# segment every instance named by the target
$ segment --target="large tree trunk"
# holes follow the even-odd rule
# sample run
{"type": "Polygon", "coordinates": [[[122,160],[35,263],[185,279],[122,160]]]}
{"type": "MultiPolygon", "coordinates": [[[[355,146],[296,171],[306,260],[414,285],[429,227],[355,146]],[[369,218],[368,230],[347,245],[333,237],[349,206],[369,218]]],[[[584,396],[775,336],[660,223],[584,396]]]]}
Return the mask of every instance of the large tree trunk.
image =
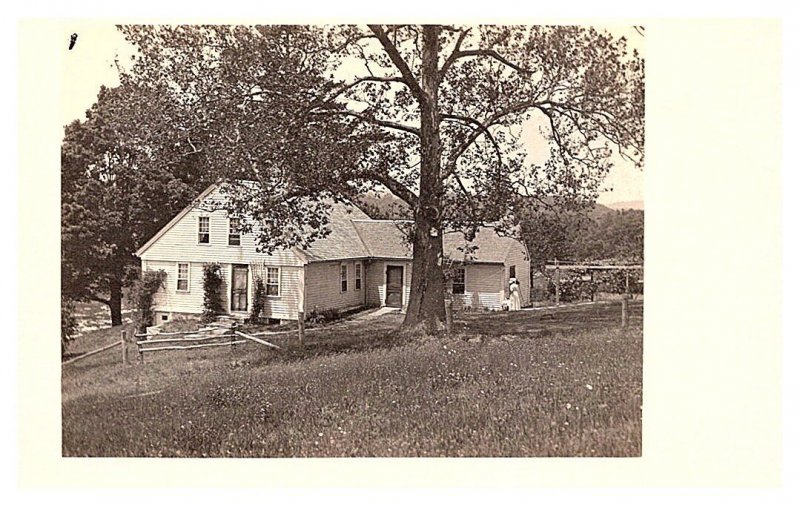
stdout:
{"type": "Polygon", "coordinates": [[[122,312],[121,308],[122,294],[122,282],[115,279],[110,282],[110,293],[108,305],[111,313],[111,322],[112,326],[117,326],[122,325],[122,312]]]}
{"type": "Polygon", "coordinates": [[[407,330],[421,329],[435,334],[444,328],[445,311],[444,300],[444,280],[442,266],[442,204],[443,185],[441,179],[440,117],[438,107],[438,63],[440,26],[424,26],[423,31],[423,51],[420,77],[419,81],[422,92],[420,99],[421,122],[420,127],[421,138],[420,191],[418,205],[415,211],[415,230],[413,240],[413,264],[411,286],[411,294],[403,327],[407,330]]]}

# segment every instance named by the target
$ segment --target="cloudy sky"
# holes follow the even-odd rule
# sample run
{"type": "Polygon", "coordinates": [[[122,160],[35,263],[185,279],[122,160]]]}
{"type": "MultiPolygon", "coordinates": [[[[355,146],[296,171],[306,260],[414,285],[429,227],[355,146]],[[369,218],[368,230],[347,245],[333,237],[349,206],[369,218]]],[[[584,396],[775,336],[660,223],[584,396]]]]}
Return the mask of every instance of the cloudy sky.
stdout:
{"type": "MultiPolygon", "coordinates": [[[[100,85],[113,86],[120,84],[115,61],[127,62],[134,51],[112,24],[81,21],[76,21],[72,24],[66,23],[62,26],[64,45],[61,87],[62,96],[61,123],[66,124],[76,119],[83,119],[85,111],[95,102],[100,85]],[[78,33],[78,38],[73,50],[67,50],[69,39],[71,33],[78,33]]],[[[605,191],[601,192],[597,202],[604,204],[638,201],[643,200],[643,172],[631,164],[621,161],[612,168],[604,184],[605,191]]],[[[632,45],[644,54],[644,38],[631,29],[625,28],[613,28],[611,33],[627,36],[632,45]]]]}

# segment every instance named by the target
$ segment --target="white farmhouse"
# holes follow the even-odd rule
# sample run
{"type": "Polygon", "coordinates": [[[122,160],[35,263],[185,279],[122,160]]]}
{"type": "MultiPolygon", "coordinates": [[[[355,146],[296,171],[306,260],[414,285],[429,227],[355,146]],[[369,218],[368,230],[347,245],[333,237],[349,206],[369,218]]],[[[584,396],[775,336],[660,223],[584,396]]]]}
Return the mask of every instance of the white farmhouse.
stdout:
{"type": "MultiPolygon", "coordinates": [[[[405,307],[409,301],[412,261],[410,248],[405,242],[400,221],[372,220],[354,205],[334,205],[328,226],[331,231],[327,237],[315,241],[306,249],[294,248],[279,250],[270,254],[258,252],[254,235],[238,233],[236,221],[223,210],[208,210],[215,207],[204,203],[219,202],[224,196],[218,184],[209,187],[136,252],[141,261],[142,270],[163,270],[166,274],[165,287],[155,295],[156,325],[182,315],[200,315],[203,310],[203,264],[214,262],[222,266],[224,307],[230,315],[244,317],[248,316],[253,300],[255,278],[261,278],[268,294],[263,317],[280,320],[297,320],[299,311],[334,309],[344,310],[373,306],[405,307]]],[[[530,267],[526,246],[515,239],[499,236],[492,228],[482,228],[469,245],[461,233],[446,233],[443,238],[445,254],[455,260],[453,280],[447,285],[453,296],[455,308],[489,309],[498,310],[508,297],[509,279],[514,276],[519,280],[523,306],[529,303],[530,267]],[[465,246],[473,250],[465,257],[465,246]]]]}

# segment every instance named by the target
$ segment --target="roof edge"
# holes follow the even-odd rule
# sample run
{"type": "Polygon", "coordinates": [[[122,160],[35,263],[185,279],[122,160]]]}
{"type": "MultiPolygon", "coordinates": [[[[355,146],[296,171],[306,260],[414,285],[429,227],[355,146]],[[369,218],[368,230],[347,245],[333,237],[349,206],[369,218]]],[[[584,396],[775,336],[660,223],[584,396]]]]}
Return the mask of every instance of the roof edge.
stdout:
{"type": "Polygon", "coordinates": [[[199,195],[193,199],[191,203],[182,210],[134,253],[138,257],[145,253],[150,247],[168,231],[184,217],[204,199],[215,189],[219,187],[220,183],[213,183],[199,195]]]}

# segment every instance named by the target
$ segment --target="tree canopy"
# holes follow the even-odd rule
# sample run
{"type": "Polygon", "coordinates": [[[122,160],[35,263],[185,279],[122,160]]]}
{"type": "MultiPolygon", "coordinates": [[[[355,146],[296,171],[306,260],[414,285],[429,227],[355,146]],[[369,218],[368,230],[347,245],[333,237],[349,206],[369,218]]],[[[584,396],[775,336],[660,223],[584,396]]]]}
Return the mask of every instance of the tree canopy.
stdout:
{"type": "Polygon", "coordinates": [[[147,125],[151,132],[158,131],[158,120],[150,113],[157,110],[167,115],[176,110],[173,105],[164,101],[164,95],[151,94],[148,90],[126,85],[115,89],[101,88],[97,103],[87,112],[85,121],[75,121],[66,126],[61,153],[62,173],[61,196],[62,248],[62,295],[69,300],[98,301],[110,306],[112,325],[121,324],[122,289],[134,279],[138,263],[133,253],[175,214],[192,199],[206,181],[197,161],[172,140],[176,137],[162,120],[160,131],[169,132],[159,143],[143,142],[140,129],[132,126],[147,125]]]}
{"type": "Polygon", "coordinates": [[[414,216],[412,284],[405,325],[439,329],[443,319],[442,230],[461,229],[469,238],[478,226],[489,223],[509,233],[532,202],[551,202],[564,208],[592,202],[613,158],[623,158],[641,166],[644,153],[644,60],[622,39],[590,26],[511,26],[371,25],[355,26],[125,26],[120,29],[140,52],[135,65],[122,81],[161,93],[187,113],[172,125],[217,176],[232,183],[230,211],[249,215],[263,224],[259,238],[265,249],[305,244],[324,234],[329,201],[356,198],[374,188],[385,188],[409,205],[414,216]],[[260,184],[236,187],[236,181],[255,181],[260,184]]]}

